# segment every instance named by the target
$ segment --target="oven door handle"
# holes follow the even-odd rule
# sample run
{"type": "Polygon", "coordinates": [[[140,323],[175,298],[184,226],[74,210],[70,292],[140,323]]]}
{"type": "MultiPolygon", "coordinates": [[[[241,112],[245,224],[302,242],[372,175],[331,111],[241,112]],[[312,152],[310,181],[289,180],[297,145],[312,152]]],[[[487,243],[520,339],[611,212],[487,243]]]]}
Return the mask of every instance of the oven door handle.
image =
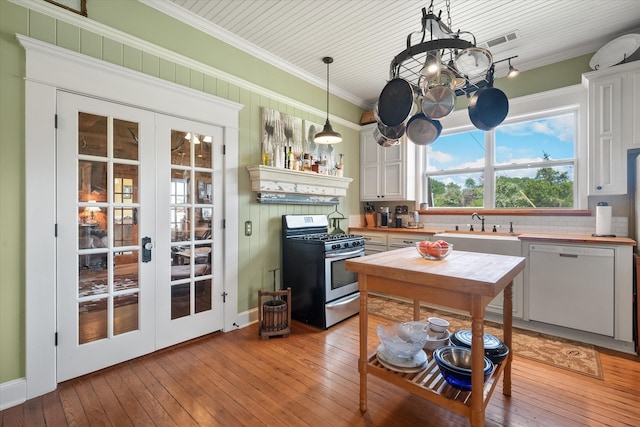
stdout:
{"type": "Polygon", "coordinates": [[[349,252],[331,253],[325,254],[326,259],[327,258],[346,257],[354,256],[352,255],[357,255],[364,252],[364,248],[360,248],[356,250],[349,252]]]}
{"type": "Polygon", "coordinates": [[[334,303],[330,303],[325,306],[328,308],[332,308],[348,304],[354,301],[360,297],[360,296],[359,292],[356,292],[353,296],[347,299],[338,301],[339,302],[334,303]]]}

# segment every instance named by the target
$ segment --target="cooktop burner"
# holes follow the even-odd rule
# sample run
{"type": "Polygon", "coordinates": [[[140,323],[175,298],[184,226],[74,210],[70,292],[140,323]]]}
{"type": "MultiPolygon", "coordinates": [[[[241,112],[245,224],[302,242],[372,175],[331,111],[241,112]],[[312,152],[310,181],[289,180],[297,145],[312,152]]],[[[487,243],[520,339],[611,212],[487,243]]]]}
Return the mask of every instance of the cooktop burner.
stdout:
{"type": "Polygon", "coordinates": [[[324,242],[329,241],[336,241],[340,240],[360,238],[361,236],[350,234],[344,233],[340,234],[318,233],[320,234],[308,234],[294,237],[299,239],[308,240],[315,240],[324,242]]]}
{"type": "Polygon", "coordinates": [[[335,251],[342,251],[360,247],[364,247],[364,239],[362,236],[345,233],[329,233],[327,216],[321,215],[284,215],[282,233],[283,241],[283,245],[303,245],[310,248],[318,248],[324,252],[335,251]]]}

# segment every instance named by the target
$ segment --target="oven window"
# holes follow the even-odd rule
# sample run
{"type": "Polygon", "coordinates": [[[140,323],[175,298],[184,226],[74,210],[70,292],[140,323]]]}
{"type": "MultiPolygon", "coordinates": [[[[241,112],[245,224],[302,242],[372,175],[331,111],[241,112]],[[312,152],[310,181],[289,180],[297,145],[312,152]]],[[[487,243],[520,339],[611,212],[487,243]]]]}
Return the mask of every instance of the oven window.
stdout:
{"type": "Polygon", "coordinates": [[[357,282],[358,278],[357,273],[350,271],[346,270],[345,265],[345,260],[341,260],[337,261],[331,261],[331,289],[334,290],[357,282]]]}

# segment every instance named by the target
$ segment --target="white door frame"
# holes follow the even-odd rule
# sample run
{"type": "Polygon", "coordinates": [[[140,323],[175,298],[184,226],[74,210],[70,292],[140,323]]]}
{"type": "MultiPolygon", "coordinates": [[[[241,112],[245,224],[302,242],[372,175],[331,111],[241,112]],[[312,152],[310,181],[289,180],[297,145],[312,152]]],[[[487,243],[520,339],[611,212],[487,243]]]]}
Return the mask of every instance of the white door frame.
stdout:
{"type": "Polygon", "coordinates": [[[55,280],[56,275],[55,226],[56,197],[55,188],[56,97],[58,89],[121,103],[162,113],[223,127],[226,152],[224,170],[224,217],[226,221],[224,244],[224,290],[227,294],[224,315],[224,331],[231,330],[237,322],[238,252],[238,113],[242,105],[96,59],[21,35],[16,35],[26,51],[25,113],[25,229],[26,375],[26,398],[30,399],[54,390],[57,385],[56,376],[55,323],[56,319],[55,280]]]}

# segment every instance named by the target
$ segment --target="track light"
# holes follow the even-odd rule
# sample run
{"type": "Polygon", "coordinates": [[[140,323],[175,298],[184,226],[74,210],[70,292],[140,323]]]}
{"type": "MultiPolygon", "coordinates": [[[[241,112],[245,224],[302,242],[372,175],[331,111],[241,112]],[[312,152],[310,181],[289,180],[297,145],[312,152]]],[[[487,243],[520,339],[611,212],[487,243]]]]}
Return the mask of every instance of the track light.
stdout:
{"type": "Polygon", "coordinates": [[[510,61],[511,59],[510,57],[508,61],[509,67],[507,75],[508,78],[513,78],[519,75],[519,70],[512,66],[510,61]]]}

